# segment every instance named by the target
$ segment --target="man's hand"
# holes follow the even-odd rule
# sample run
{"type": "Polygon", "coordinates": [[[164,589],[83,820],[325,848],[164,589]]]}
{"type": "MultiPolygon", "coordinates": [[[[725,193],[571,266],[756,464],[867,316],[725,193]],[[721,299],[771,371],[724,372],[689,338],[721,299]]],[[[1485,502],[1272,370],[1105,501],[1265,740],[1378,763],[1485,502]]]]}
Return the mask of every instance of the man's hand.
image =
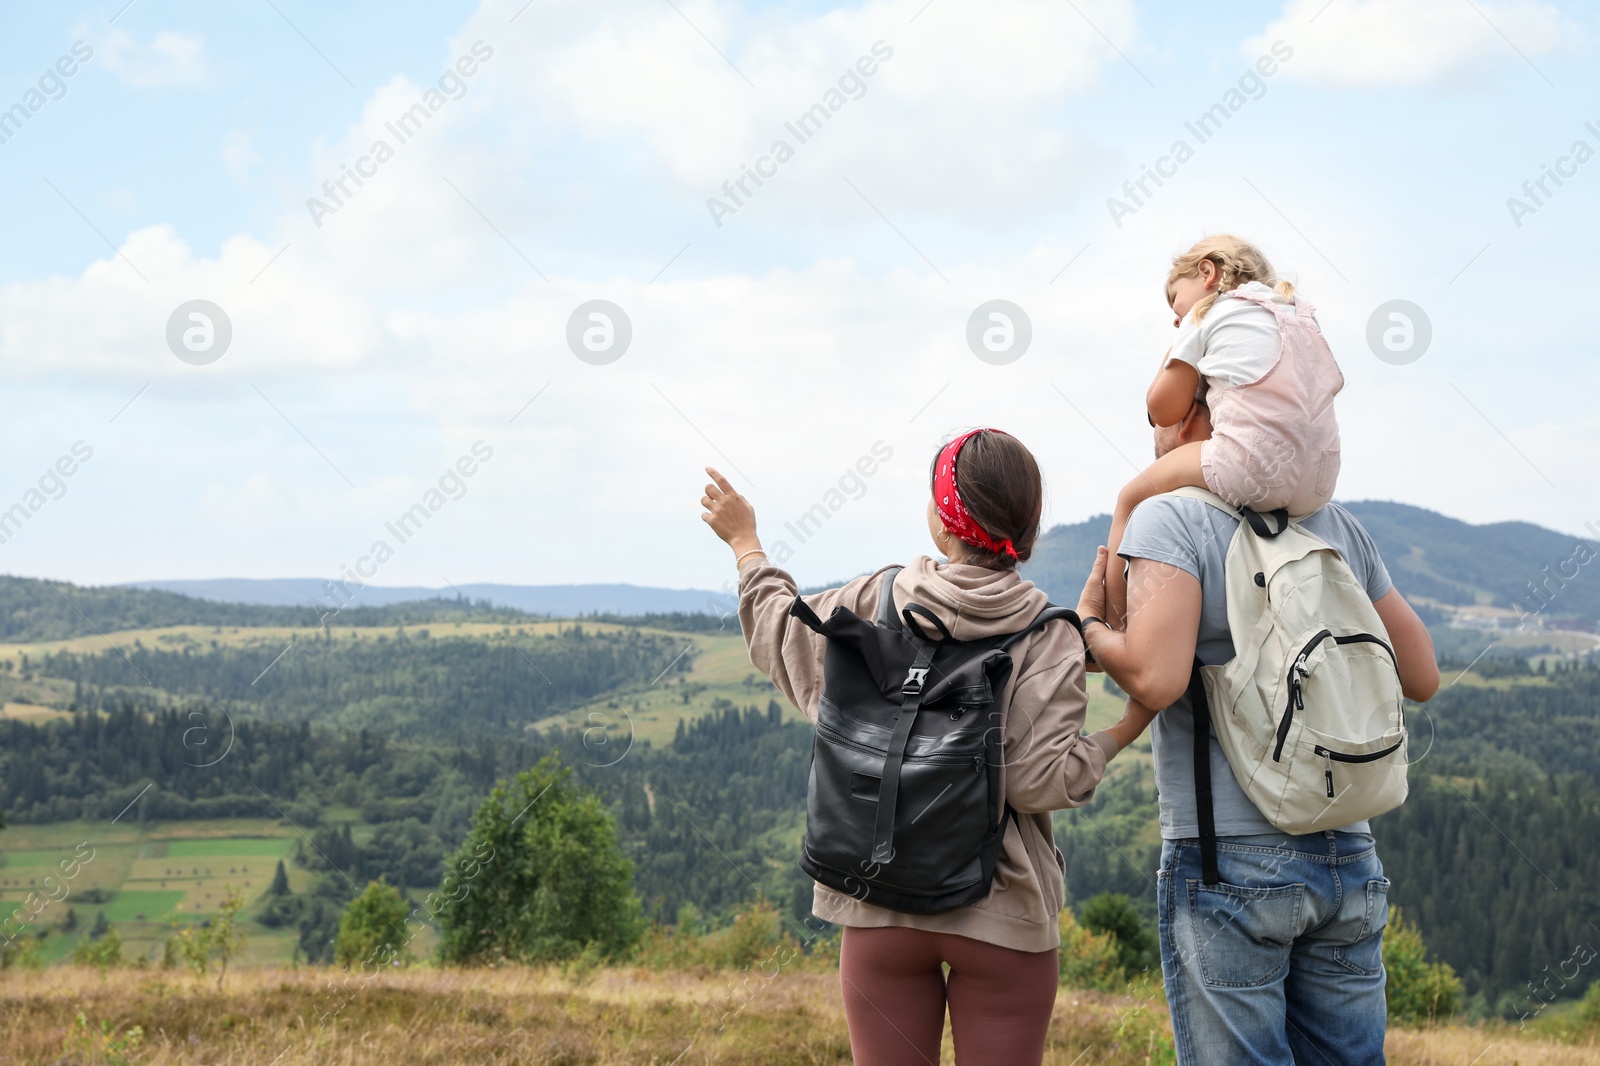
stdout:
{"type": "Polygon", "coordinates": [[[737,555],[760,549],[753,506],[731,484],[726,478],[713,468],[707,467],[706,471],[713,483],[707,484],[700,502],[705,509],[702,518],[722,540],[728,543],[737,555]]]}

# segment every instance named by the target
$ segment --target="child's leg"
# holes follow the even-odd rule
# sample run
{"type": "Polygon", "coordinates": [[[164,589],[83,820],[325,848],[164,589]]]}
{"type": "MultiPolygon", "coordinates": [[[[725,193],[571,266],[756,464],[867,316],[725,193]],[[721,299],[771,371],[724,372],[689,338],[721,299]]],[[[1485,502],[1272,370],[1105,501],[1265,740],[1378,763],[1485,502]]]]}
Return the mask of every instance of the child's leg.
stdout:
{"type": "Polygon", "coordinates": [[[1106,570],[1107,620],[1114,628],[1121,628],[1126,611],[1127,593],[1123,561],[1116,555],[1132,512],[1144,500],[1185,486],[1206,487],[1201,467],[1202,442],[1194,442],[1177,447],[1158,459],[1124,487],[1119,494],[1107,545],[1109,557],[1106,570]]]}

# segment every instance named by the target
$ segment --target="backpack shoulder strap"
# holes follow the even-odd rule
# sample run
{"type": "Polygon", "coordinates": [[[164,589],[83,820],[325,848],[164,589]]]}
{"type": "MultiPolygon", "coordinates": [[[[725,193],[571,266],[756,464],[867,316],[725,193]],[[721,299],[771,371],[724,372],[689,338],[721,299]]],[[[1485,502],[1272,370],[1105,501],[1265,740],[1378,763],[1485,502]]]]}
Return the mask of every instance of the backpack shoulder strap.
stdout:
{"type": "Polygon", "coordinates": [[[1227,514],[1237,520],[1240,516],[1239,510],[1234,508],[1219,496],[1205,489],[1194,486],[1182,486],[1163,495],[1172,495],[1199,500],[1227,514]]]}
{"type": "Polygon", "coordinates": [[[1001,649],[1006,650],[1023,638],[1042,628],[1050,622],[1065,619],[1078,631],[1081,640],[1083,632],[1083,625],[1077,613],[1073,610],[1053,604],[1047,603],[1037,616],[1023,629],[1007,636],[1000,645],[1001,649]]]}
{"type": "Polygon", "coordinates": [[[1197,657],[1192,665],[1187,695],[1194,724],[1193,749],[1192,753],[1198,828],[1202,865],[1202,883],[1209,885],[1219,883],[1219,878],[1210,755],[1211,741],[1211,718],[1209,702],[1201,671],[1202,663],[1197,657]]]}
{"type": "Polygon", "coordinates": [[[1219,496],[1207,490],[1192,486],[1183,486],[1164,495],[1175,495],[1202,501],[1238,520],[1243,519],[1255,534],[1265,539],[1274,539],[1289,528],[1290,522],[1288,512],[1284,509],[1275,510],[1263,515],[1247,507],[1234,508],[1219,496]]]}
{"type": "Polygon", "coordinates": [[[893,590],[895,580],[903,567],[896,566],[884,569],[883,573],[876,618],[877,625],[899,630],[901,626],[899,618],[894,609],[893,590]]]}

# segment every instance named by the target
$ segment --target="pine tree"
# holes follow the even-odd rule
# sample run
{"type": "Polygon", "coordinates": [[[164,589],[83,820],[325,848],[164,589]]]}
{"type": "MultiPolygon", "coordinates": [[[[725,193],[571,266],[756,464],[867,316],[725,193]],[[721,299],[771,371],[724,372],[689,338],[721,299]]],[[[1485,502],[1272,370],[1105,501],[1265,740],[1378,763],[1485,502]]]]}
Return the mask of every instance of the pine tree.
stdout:
{"type": "Polygon", "coordinates": [[[89,938],[92,940],[97,940],[105,935],[109,931],[110,926],[103,910],[100,910],[89,932],[89,938]]]}
{"type": "Polygon", "coordinates": [[[268,890],[270,895],[278,897],[290,895],[290,888],[285,867],[283,862],[280,858],[277,863],[276,872],[268,890]]]}

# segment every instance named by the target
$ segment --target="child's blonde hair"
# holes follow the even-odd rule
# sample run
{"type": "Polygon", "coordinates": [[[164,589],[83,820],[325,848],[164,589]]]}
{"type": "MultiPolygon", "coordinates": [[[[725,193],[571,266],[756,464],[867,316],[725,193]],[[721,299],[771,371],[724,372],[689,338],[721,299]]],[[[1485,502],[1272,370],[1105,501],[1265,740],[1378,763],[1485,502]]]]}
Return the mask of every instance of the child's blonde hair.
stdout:
{"type": "Polygon", "coordinates": [[[1270,263],[1261,251],[1247,241],[1228,234],[1217,234],[1203,239],[1174,260],[1166,282],[1170,302],[1170,287],[1177,279],[1197,275],[1202,261],[1212,261],[1218,272],[1218,287],[1195,305],[1191,311],[1194,321],[1200,322],[1220,295],[1249,282],[1256,281],[1273,287],[1280,297],[1287,298],[1294,294],[1294,286],[1286,280],[1278,280],[1270,263]]]}

